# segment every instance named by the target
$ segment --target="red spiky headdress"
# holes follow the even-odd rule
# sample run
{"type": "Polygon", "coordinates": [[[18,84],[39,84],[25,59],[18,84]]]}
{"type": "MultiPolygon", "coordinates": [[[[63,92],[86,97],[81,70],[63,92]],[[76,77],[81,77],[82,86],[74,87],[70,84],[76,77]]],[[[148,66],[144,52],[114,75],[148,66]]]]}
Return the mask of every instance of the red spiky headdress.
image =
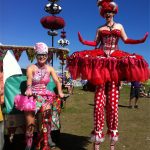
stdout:
{"type": "Polygon", "coordinates": [[[118,11],[118,7],[116,3],[114,2],[112,1],[114,0],[97,0],[97,4],[100,9],[100,13],[102,17],[104,17],[104,13],[107,11],[112,11],[116,14],[118,11]]]}

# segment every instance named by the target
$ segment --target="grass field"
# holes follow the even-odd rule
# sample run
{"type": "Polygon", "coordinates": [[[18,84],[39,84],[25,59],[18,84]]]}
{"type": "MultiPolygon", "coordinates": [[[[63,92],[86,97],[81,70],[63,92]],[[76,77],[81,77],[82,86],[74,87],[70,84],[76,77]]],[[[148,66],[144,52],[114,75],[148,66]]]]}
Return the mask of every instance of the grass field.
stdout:
{"type": "MultiPolygon", "coordinates": [[[[74,94],[72,95],[68,98],[64,109],[62,109],[61,116],[61,126],[60,143],[56,150],[92,150],[92,143],[88,141],[90,134],[91,130],[93,127],[93,102],[94,92],[84,91],[79,87],[74,89],[74,94]]],[[[116,150],[150,150],[150,98],[140,98],[139,101],[138,106],[139,104],[139,109],[130,109],[126,106],[128,106],[129,94],[130,90],[128,86],[124,86],[121,90],[120,98],[119,103],[119,141],[116,146],[116,150]]],[[[101,149],[104,150],[109,150],[109,138],[106,136],[104,143],[101,144],[101,149]]],[[[105,132],[106,130],[106,126],[104,130],[105,132]]]]}

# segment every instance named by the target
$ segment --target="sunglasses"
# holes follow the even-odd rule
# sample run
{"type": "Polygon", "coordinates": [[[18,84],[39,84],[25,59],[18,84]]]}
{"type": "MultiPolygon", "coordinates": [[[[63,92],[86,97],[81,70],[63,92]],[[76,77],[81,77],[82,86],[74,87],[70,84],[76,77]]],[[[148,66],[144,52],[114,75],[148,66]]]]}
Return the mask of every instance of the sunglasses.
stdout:
{"type": "Polygon", "coordinates": [[[106,13],[114,13],[114,11],[107,10],[107,11],[104,12],[106,13]]]}
{"type": "Polygon", "coordinates": [[[45,57],[46,59],[47,55],[48,54],[38,54],[36,55],[39,59],[41,57],[45,57]]]}

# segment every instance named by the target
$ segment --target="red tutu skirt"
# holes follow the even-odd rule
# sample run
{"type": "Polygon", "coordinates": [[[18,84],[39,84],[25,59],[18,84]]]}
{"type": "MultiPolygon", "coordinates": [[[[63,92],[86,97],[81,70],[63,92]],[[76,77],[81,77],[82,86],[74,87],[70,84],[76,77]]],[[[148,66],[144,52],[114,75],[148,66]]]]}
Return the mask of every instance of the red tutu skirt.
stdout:
{"type": "Polygon", "coordinates": [[[103,50],[99,49],[97,49],[93,50],[77,51],[67,58],[67,67],[68,71],[71,73],[73,79],[76,79],[80,77],[84,80],[89,80],[92,84],[97,85],[103,84],[107,82],[116,81],[114,82],[127,81],[129,82],[134,81],[143,81],[141,82],[148,80],[149,76],[148,64],[144,59],[142,56],[136,54],[132,54],[119,50],[114,51],[110,56],[111,57],[107,57],[103,50]]]}

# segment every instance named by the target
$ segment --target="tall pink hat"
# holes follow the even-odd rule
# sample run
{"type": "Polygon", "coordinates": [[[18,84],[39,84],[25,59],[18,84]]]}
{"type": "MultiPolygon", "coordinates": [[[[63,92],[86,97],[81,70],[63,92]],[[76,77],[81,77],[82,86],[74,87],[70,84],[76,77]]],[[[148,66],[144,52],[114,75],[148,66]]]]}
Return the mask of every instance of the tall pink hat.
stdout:
{"type": "Polygon", "coordinates": [[[35,44],[34,49],[36,54],[48,54],[48,47],[45,43],[41,42],[39,42],[35,44]]]}

